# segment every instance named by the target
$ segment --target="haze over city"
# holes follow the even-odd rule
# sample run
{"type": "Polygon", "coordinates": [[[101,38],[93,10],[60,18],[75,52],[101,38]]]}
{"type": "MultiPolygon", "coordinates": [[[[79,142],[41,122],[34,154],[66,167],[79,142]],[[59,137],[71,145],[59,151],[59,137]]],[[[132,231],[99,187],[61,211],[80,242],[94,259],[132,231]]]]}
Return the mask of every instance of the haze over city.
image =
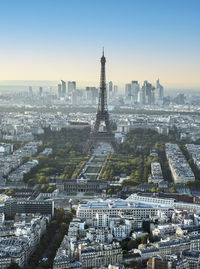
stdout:
{"type": "Polygon", "coordinates": [[[164,1],[152,0],[132,1],[134,0],[116,1],[112,0],[106,1],[77,0],[71,1],[54,1],[50,0],[20,1],[9,0],[1,2],[0,30],[1,42],[0,56],[1,60],[0,73],[1,84],[9,80],[54,80],[58,81],[61,79],[81,81],[86,84],[99,82],[98,70],[99,66],[99,56],[104,45],[107,58],[107,79],[116,81],[119,85],[135,79],[141,82],[146,79],[154,83],[158,77],[167,88],[190,88],[200,89],[200,23],[199,12],[200,2],[196,0],[172,0],[164,1]]]}
{"type": "Polygon", "coordinates": [[[41,0],[0,0],[0,187],[0,269],[185,269],[200,269],[200,52],[200,0],[41,0]]]}

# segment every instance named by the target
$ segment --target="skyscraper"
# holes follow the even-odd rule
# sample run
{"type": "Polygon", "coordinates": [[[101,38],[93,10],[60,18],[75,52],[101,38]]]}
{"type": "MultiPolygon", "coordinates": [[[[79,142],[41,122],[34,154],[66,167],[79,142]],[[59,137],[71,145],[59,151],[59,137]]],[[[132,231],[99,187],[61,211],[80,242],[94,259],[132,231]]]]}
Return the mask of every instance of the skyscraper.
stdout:
{"type": "Polygon", "coordinates": [[[131,84],[129,83],[130,84],[126,84],[125,87],[125,93],[126,103],[131,103],[132,99],[131,101],[132,97],[131,99],[131,84]]]}
{"type": "Polygon", "coordinates": [[[66,95],[66,82],[62,80],[61,81],[61,93],[62,97],[65,97],[66,95]]]}
{"type": "Polygon", "coordinates": [[[147,104],[149,105],[154,104],[155,100],[155,98],[154,93],[155,89],[148,81],[144,81],[143,85],[139,93],[139,103],[145,105],[143,104],[147,104]]]}
{"type": "Polygon", "coordinates": [[[58,84],[58,98],[61,98],[62,96],[62,85],[60,84],[58,84]]]}
{"type": "Polygon", "coordinates": [[[86,99],[88,104],[96,105],[98,102],[98,89],[95,87],[86,87],[86,99]]]}
{"type": "Polygon", "coordinates": [[[77,90],[76,89],[76,81],[68,81],[68,96],[71,96],[73,91],[77,90]]]}
{"type": "Polygon", "coordinates": [[[145,88],[145,103],[150,105],[152,102],[152,86],[148,81],[144,81],[143,87],[145,88]]]}
{"type": "Polygon", "coordinates": [[[29,86],[29,96],[32,96],[33,95],[32,86],[29,86]]]}
{"type": "Polygon", "coordinates": [[[164,93],[164,87],[160,84],[159,79],[158,79],[156,83],[156,89],[158,100],[162,102],[163,101],[164,93]]]}
{"type": "Polygon", "coordinates": [[[143,85],[140,90],[138,94],[138,100],[139,104],[143,105],[146,104],[146,96],[145,89],[144,85],[143,85]]]}
{"type": "Polygon", "coordinates": [[[118,93],[118,86],[116,85],[114,85],[114,97],[116,97],[118,93]]]}
{"type": "Polygon", "coordinates": [[[132,81],[131,83],[131,87],[132,101],[135,103],[139,102],[138,101],[138,93],[140,89],[140,87],[138,81],[132,81]]]}
{"type": "Polygon", "coordinates": [[[109,100],[112,99],[113,95],[113,84],[111,80],[108,85],[108,91],[109,89],[108,94],[109,100]]]}
{"type": "Polygon", "coordinates": [[[125,89],[126,103],[133,104],[138,102],[138,95],[140,88],[138,81],[133,81],[130,83],[125,85],[125,89]]]}
{"type": "Polygon", "coordinates": [[[43,92],[43,88],[41,87],[39,87],[39,96],[42,96],[43,92]]]}

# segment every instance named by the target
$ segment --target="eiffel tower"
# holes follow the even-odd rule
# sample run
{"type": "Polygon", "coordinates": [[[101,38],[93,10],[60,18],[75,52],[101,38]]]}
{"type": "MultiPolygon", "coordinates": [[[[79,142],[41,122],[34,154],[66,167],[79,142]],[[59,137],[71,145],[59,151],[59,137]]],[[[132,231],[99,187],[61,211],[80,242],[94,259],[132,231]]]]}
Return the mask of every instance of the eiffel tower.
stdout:
{"type": "Polygon", "coordinates": [[[90,135],[89,144],[89,149],[90,149],[96,144],[100,142],[107,142],[112,146],[115,151],[116,147],[116,143],[114,134],[112,133],[110,124],[109,117],[107,102],[106,86],[105,71],[105,67],[106,59],[104,55],[104,51],[103,49],[103,54],[100,61],[101,63],[101,68],[100,85],[99,98],[98,107],[94,129],[91,133],[90,135]],[[100,126],[102,122],[105,123],[105,130],[101,131],[100,130],[100,126]]]}

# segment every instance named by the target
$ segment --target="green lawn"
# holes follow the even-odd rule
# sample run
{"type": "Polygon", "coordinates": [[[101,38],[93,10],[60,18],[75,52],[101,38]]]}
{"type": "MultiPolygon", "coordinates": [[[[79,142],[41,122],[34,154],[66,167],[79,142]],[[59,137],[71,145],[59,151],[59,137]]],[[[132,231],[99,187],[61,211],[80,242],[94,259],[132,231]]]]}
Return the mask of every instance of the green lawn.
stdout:
{"type": "Polygon", "coordinates": [[[86,174],[89,173],[99,173],[101,169],[101,167],[94,167],[88,166],[88,168],[86,170],[86,174]]]}
{"type": "Polygon", "coordinates": [[[103,163],[106,159],[106,157],[98,157],[96,156],[93,160],[93,162],[102,162],[103,163]]]}
{"type": "Polygon", "coordinates": [[[67,193],[67,196],[76,196],[78,194],[75,192],[71,192],[73,193],[67,193]]]}
{"type": "Polygon", "coordinates": [[[98,176],[99,175],[89,175],[88,178],[90,178],[92,180],[96,180],[98,176]]]}
{"type": "Polygon", "coordinates": [[[94,196],[94,193],[84,193],[84,196],[94,196]]]}

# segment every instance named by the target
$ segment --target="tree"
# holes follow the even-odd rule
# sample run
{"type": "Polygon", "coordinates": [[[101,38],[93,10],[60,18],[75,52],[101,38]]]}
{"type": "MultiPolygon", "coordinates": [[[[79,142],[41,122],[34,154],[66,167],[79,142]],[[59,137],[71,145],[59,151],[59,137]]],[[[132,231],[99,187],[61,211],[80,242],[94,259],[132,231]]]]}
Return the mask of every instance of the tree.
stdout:
{"type": "Polygon", "coordinates": [[[155,149],[160,152],[166,151],[165,150],[165,143],[163,142],[156,142],[155,145],[155,149]]]}
{"type": "Polygon", "coordinates": [[[17,263],[13,262],[9,265],[10,266],[6,268],[8,269],[21,269],[21,268],[17,263]]]}
{"type": "Polygon", "coordinates": [[[38,183],[41,184],[45,184],[46,182],[46,177],[42,175],[41,174],[38,178],[38,183]]]}
{"type": "Polygon", "coordinates": [[[62,209],[55,209],[55,214],[52,220],[47,229],[47,233],[41,238],[40,243],[36,250],[31,257],[27,269],[31,269],[36,268],[44,253],[45,251],[45,255],[48,259],[48,260],[41,263],[40,266],[42,268],[52,268],[53,266],[53,261],[56,254],[56,252],[60,245],[63,239],[63,238],[67,232],[69,225],[69,224],[72,220],[73,216],[72,213],[67,213],[62,209]]]}
{"type": "Polygon", "coordinates": [[[151,190],[151,192],[156,192],[156,187],[152,187],[151,190]]]}
{"type": "Polygon", "coordinates": [[[74,216],[76,216],[76,211],[73,207],[70,211],[70,213],[74,216]]]}
{"type": "Polygon", "coordinates": [[[121,246],[122,249],[128,251],[128,246],[127,246],[129,242],[131,239],[129,238],[125,238],[127,239],[124,239],[120,242],[121,246]]]}
{"type": "Polygon", "coordinates": [[[127,245],[127,248],[130,250],[138,247],[138,245],[136,240],[130,240],[127,245]]]}
{"type": "Polygon", "coordinates": [[[149,171],[147,166],[145,166],[144,169],[144,173],[143,177],[146,182],[148,178],[149,171]]]}
{"type": "Polygon", "coordinates": [[[147,239],[150,237],[147,235],[145,235],[141,237],[141,242],[142,244],[146,244],[147,243],[147,239]]]}
{"type": "Polygon", "coordinates": [[[7,195],[11,195],[15,192],[14,191],[13,189],[8,189],[10,190],[5,190],[3,193],[3,194],[7,195]]]}
{"type": "Polygon", "coordinates": [[[173,187],[172,187],[169,189],[170,193],[176,193],[176,189],[173,187]]]}
{"type": "Polygon", "coordinates": [[[48,187],[47,190],[48,193],[52,193],[54,190],[54,185],[53,187],[52,185],[48,187]]]}
{"type": "Polygon", "coordinates": [[[46,191],[47,186],[44,184],[42,184],[41,187],[41,191],[44,192],[46,191]]]}

